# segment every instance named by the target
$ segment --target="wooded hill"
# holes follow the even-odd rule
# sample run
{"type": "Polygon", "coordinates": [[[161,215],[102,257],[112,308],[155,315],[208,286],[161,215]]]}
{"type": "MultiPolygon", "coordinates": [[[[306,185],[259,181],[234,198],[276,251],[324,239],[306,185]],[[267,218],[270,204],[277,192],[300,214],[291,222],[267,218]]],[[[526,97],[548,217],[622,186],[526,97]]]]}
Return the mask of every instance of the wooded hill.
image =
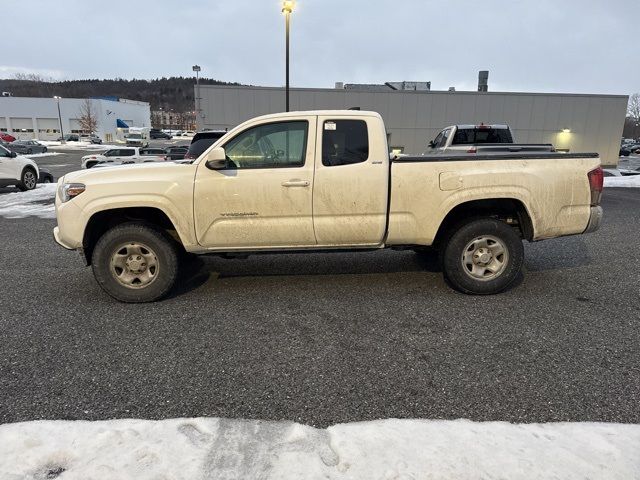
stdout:
{"type": "MultiPolygon", "coordinates": [[[[173,77],[150,80],[135,79],[129,80],[117,78],[113,79],[97,79],[58,81],[45,80],[33,75],[22,75],[21,78],[0,79],[0,92],[9,91],[14,97],[48,97],[59,96],[65,98],[85,98],[111,96],[147,102],[151,104],[151,110],[156,110],[161,106],[164,110],[172,109],[176,112],[184,112],[195,109],[194,86],[196,81],[195,77],[173,77]]],[[[240,85],[237,83],[230,83],[207,78],[200,78],[200,85],[240,85]]]]}

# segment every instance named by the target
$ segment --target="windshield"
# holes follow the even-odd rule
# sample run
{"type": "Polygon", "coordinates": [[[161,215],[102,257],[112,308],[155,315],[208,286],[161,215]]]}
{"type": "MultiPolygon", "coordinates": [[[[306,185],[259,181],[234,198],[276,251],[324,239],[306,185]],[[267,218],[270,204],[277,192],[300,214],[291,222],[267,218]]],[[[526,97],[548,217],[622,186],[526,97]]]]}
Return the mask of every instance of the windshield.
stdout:
{"type": "Polygon", "coordinates": [[[140,134],[131,134],[127,137],[130,139],[141,139],[142,137],[142,135],[140,134]]]}

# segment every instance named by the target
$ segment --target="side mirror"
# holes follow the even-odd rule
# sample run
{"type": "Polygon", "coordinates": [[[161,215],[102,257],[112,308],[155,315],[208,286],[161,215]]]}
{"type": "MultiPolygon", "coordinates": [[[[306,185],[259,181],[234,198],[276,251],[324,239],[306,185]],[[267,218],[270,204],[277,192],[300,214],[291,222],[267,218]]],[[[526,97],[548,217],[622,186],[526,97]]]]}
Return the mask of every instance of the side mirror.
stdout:
{"type": "Polygon", "coordinates": [[[11,151],[10,153],[10,157],[12,158],[16,158],[17,157],[17,153],[15,151],[11,151]]]}
{"type": "Polygon", "coordinates": [[[220,147],[216,147],[208,152],[205,158],[205,165],[208,169],[213,170],[221,170],[227,168],[226,154],[224,148],[220,147]]]}
{"type": "Polygon", "coordinates": [[[430,140],[432,141],[429,141],[428,146],[431,148],[435,148],[435,144],[434,140],[430,140]]]}

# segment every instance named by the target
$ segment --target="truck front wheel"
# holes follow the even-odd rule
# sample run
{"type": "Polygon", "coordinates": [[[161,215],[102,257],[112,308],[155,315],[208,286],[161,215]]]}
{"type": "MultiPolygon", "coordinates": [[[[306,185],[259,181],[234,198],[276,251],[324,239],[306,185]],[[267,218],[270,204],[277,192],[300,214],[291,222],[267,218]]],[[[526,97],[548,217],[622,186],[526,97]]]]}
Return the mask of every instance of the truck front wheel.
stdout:
{"type": "Polygon", "coordinates": [[[92,258],[92,269],[98,284],[112,297],[122,302],[131,303],[139,303],[156,301],[167,295],[174,285],[178,275],[178,253],[172,238],[162,230],[152,225],[136,223],[125,223],[112,228],[102,235],[94,247],[92,258]]]}
{"type": "Polygon", "coordinates": [[[471,221],[462,225],[451,235],[442,252],[442,265],[445,278],[454,288],[464,293],[485,295],[498,293],[509,287],[516,279],[520,273],[524,257],[524,250],[521,238],[513,228],[502,221],[490,218],[485,218],[471,221]]]}

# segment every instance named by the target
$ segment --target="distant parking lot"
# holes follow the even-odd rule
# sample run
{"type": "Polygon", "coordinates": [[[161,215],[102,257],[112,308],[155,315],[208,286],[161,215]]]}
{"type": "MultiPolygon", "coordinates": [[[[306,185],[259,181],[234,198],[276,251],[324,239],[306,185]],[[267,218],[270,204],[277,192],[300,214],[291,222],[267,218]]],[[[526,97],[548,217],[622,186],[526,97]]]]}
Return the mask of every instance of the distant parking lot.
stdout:
{"type": "MultiPolygon", "coordinates": [[[[443,282],[433,258],[406,252],[264,255],[234,261],[210,256],[192,264],[178,291],[165,301],[148,305],[124,305],[111,300],[97,286],[89,269],[83,267],[77,254],[60,249],[51,239],[52,218],[0,219],[1,296],[0,389],[0,422],[40,419],[168,418],[204,416],[293,420],[322,427],[337,422],[397,417],[428,418],[463,418],[528,422],[575,420],[639,422],[640,380],[640,303],[640,259],[635,253],[640,215],[640,189],[605,189],[605,224],[597,233],[526,245],[526,276],[516,288],[495,297],[470,297],[453,292],[443,282]]],[[[82,152],[62,150],[63,154],[38,160],[59,176],[78,167],[82,152]]]]}

